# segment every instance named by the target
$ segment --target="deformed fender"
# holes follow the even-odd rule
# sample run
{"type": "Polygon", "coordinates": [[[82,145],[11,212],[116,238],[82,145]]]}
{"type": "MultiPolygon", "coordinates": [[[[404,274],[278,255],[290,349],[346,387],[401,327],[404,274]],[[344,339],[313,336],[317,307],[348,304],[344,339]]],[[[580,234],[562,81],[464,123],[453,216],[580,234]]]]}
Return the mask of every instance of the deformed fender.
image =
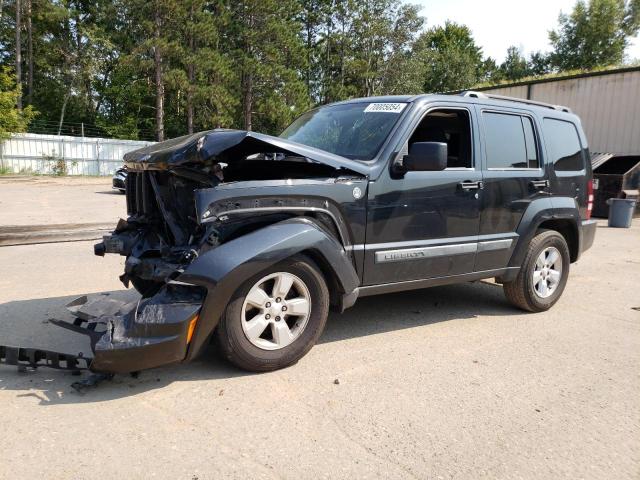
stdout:
{"type": "Polygon", "coordinates": [[[195,358],[207,343],[223,312],[235,291],[250,277],[286,258],[304,251],[312,251],[323,258],[326,264],[334,273],[343,294],[353,295],[359,285],[359,279],[349,255],[338,241],[314,222],[305,218],[296,218],[273,224],[223,244],[207,252],[196,259],[177,280],[181,282],[203,286],[208,290],[185,361],[195,358]]]}

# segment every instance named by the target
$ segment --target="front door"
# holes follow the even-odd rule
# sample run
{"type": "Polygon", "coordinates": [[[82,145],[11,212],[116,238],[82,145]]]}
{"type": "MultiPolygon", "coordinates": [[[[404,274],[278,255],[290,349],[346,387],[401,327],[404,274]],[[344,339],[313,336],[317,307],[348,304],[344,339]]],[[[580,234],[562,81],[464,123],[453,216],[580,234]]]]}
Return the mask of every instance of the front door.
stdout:
{"type": "Polygon", "coordinates": [[[409,172],[400,178],[394,178],[389,168],[369,188],[368,216],[365,251],[364,284],[370,285],[434,278],[473,272],[476,254],[480,215],[480,201],[482,194],[482,173],[474,158],[479,146],[475,144],[473,132],[477,127],[473,112],[469,109],[446,105],[430,106],[416,127],[403,142],[405,153],[411,143],[419,141],[446,142],[448,147],[448,168],[442,171],[428,172],[409,172]]]}

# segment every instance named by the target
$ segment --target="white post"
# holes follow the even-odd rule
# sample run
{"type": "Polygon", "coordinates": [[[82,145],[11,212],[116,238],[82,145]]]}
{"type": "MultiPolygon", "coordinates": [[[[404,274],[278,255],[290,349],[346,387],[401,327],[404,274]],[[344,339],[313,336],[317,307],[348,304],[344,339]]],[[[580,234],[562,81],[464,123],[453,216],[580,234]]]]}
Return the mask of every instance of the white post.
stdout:
{"type": "Polygon", "coordinates": [[[97,171],[97,175],[100,176],[101,175],[100,162],[100,138],[97,138],[96,143],[96,159],[97,171]]]}
{"type": "Polygon", "coordinates": [[[60,157],[66,168],[65,151],[64,138],[61,137],[60,139],[61,143],[61,150],[60,157]]]}
{"type": "Polygon", "coordinates": [[[4,162],[4,149],[3,144],[4,146],[4,141],[0,141],[0,169],[4,170],[5,165],[4,162]]]}

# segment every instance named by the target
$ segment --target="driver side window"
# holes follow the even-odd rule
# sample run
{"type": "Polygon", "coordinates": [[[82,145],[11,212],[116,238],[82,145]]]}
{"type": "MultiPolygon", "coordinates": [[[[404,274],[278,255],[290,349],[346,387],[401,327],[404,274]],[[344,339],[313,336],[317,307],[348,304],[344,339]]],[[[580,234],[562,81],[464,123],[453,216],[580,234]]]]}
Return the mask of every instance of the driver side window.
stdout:
{"type": "Polygon", "coordinates": [[[456,168],[473,168],[470,116],[468,110],[448,109],[444,108],[430,111],[421,121],[408,141],[408,148],[414,142],[441,142],[447,144],[447,169],[456,168]]]}

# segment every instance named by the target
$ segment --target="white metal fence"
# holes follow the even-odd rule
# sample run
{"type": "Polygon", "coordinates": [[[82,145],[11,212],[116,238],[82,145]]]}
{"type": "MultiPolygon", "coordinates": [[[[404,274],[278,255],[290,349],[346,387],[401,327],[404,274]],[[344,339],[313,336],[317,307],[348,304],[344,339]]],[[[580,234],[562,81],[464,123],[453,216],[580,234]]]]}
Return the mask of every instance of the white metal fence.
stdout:
{"type": "Polygon", "coordinates": [[[112,175],[122,164],[122,158],[125,153],[154,143],[154,142],[82,137],[48,135],[28,133],[24,134],[13,134],[10,139],[0,143],[0,168],[16,173],[51,174],[86,175],[112,175]]]}

